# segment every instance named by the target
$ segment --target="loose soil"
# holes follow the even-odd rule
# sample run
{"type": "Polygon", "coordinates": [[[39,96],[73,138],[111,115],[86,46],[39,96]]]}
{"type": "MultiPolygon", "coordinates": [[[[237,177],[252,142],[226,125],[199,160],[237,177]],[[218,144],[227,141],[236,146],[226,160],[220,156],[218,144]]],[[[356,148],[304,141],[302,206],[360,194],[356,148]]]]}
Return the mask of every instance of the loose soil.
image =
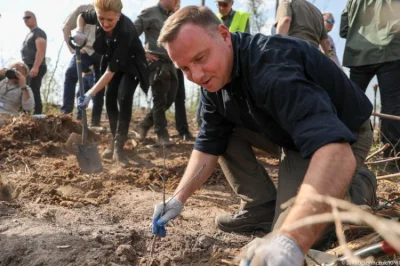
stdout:
{"type": "MultiPolygon", "coordinates": [[[[81,124],[69,116],[51,115],[43,119],[24,116],[8,120],[0,128],[0,265],[143,265],[226,265],[239,253],[240,249],[254,238],[264,236],[263,231],[246,234],[229,234],[217,230],[213,221],[217,213],[236,211],[240,203],[225,180],[222,172],[218,167],[206,184],[188,201],[182,214],[167,226],[167,237],[156,240],[154,253],[150,254],[153,237],[150,227],[154,204],[162,200],[163,183],[161,177],[165,174],[167,197],[171,196],[184,171],[193,146],[193,142],[179,140],[171,120],[169,131],[175,144],[164,151],[153,146],[157,138],[151,131],[148,141],[136,143],[134,131],[130,130],[130,139],[126,142],[125,147],[131,166],[127,168],[121,168],[110,160],[103,160],[104,172],[90,175],[81,173],[75,156],[66,150],[65,143],[71,133],[81,133],[81,124]]],[[[393,180],[379,181],[379,196],[386,199],[398,198],[399,185],[393,180]]],[[[89,142],[98,144],[100,153],[107,148],[109,132],[98,128],[89,133],[89,142]]],[[[258,158],[276,183],[278,160],[257,151],[258,158]]],[[[144,116],[145,110],[135,112],[132,127],[144,116]]],[[[107,128],[107,121],[103,120],[101,125],[107,128]]],[[[192,121],[192,133],[197,128],[192,121]]]]}

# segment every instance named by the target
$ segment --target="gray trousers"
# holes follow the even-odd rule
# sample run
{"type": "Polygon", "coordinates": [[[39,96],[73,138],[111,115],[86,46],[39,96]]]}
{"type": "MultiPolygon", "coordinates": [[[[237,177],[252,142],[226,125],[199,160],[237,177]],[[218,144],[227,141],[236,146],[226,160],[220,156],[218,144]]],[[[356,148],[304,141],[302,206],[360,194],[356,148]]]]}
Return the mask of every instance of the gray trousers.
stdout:
{"type": "MultiPolygon", "coordinates": [[[[298,151],[283,149],[276,145],[259,133],[257,133],[240,127],[235,128],[229,139],[227,150],[224,155],[220,157],[219,162],[222,169],[229,183],[235,192],[241,199],[241,208],[245,209],[261,205],[271,201],[276,200],[276,205],[274,221],[274,227],[279,228],[290,209],[282,210],[280,207],[281,204],[296,196],[299,188],[302,183],[311,159],[303,159],[298,151]],[[268,174],[263,167],[257,160],[253,147],[264,151],[277,158],[281,157],[278,176],[278,185],[276,189],[268,174]]],[[[357,163],[357,171],[362,165],[369,152],[373,140],[372,129],[368,119],[361,127],[359,132],[352,132],[358,140],[351,146],[357,163]]]]}

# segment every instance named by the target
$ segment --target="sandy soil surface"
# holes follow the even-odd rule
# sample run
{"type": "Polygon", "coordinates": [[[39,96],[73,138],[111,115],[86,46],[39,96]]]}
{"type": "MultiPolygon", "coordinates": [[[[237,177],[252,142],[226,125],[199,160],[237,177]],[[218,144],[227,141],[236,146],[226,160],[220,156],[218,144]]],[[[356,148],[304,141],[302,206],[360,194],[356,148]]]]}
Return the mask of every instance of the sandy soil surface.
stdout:
{"type": "MultiPolygon", "coordinates": [[[[255,232],[247,234],[229,234],[217,230],[214,223],[215,215],[222,212],[232,212],[238,208],[239,199],[233,194],[220,169],[216,170],[205,186],[189,200],[181,216],[167,226],[167,237],[156,240],[154,253],[150,254],[153,237],[150,227],[154,204],[162,200],[162,176],[165,172],[167,196],[171,196],[183,173],[194,143],[180,140],[170,122],[170,131],[175,144],[165,150],[165,171],[163,152],[161,148],[154,148],[155,135],[151,133],[148,141],[139,144],[131,139],[124,145],[131,164],[130,168],[121,168],[111,161],[103,160],[104,172],[90,175],[81,173],[75,156],[67,151],[64,143],[72,132],[81,133],[80,123],[68,116],[49,116],[45,119],[36,119],[29,117],[22,117],[11,120],[0,128],[0,265],[177,265],[228,265],[241,248],[255,237],[262,237],[264,232],[255,232]]],[[[386,180],[379,183],[379,193],[382,198],[392,199],[398,196],[399,187],[395,180],[386,180]]],[[[98,144],[100,153],[106,148],[108,140],[108,132],[98,129],[89,133],[89,142],[98,144]]],[[[276,182],[278,160],[269,158],[261,153],[257,154],[272,177],[276,182]]],[[[134,124],[144,115],[143,111],[134,116],[134,124]]],[[[107,128],[107,122],[103,120],[103,125],[107,128]]]]}

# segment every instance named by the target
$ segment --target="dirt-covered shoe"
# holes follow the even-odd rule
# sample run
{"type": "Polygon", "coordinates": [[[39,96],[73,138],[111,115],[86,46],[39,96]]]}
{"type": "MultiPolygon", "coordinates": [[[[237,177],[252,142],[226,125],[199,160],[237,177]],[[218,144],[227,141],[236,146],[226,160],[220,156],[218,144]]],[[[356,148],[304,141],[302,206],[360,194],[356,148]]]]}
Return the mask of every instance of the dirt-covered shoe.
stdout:
{"type": "Polygon", "coordinates": [[[113,158],[121,167],[127,167],[129,164],[129,162],[123,150],[124,142],[120,142],[117,140],[116,140],[114,145],[114,149],[113,158]]]}
{"type": "Polygon", "coordinates": [[[157,147],[161,147],[163,146],[168,147],[174,144],[171,142],[168,134],[158,134],[158,138],[156,143],[155,146],[157,147]]]}
{"type": "Polygon", "coordinates": [[[102,158],[107,159],[111,159],[113,158],[114,150],[114,139],[112,139],[109,146],[102,154],[102,158]]]}
{"type": "Polygon", "coordinates": [[[275,212],[275,201],[263,205],[241,210],[232,214],[218,215],[215,220],[217,227],[221,230],[225,232],[250,232],[256,230],[262,230],[266,232],[270,232],[272,227],[272,223],[274,218],[275,212]]]}
{"type": "Polygon", "coordinates": [[[145,127],[140,125],[135,126],[134,129],[138,134],[136,135],[138,136],[136,136],[139,141],[144,141],[146,138],[147,134],[149,130],[150,129],[145,127]]]}
{"type": "Polygon", "coordinates": [[[107,159],[112,159],[113,157],[113,153],[114,155],[113,149],[110,147],[108,147],[102,154],[102,158],[107,159]]]}
{"type": "Polygon", "coordinates": [[[182,140],[187,141],[194,141],[195,139],[195,137],[189,132],[185,132],[187,133],[181,134],[179,135],[182,140]]]}

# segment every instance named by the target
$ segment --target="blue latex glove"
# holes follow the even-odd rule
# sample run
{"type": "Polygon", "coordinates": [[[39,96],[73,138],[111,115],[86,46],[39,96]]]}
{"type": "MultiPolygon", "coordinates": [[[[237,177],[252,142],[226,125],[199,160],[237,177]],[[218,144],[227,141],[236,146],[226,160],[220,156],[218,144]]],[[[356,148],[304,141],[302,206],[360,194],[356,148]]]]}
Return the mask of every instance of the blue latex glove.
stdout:
{"type": "Polygon", "coordinates": [[[165,207],[163,203],[160,203],[156,205],[154,210],[152,224],[152,230],[153,234],[160,235],[158,236],[165,237],[166,233],[165,224],[168,223],[168,222],[181,214],[183,207],[183,203],[177,199],[176,198],[172,198],[167,200],[165,205],[165,207]]]}
{"type": "Polygon", "coordinates": [[[246,251],[240,262],[240,266],[303,266],[304,260],[304,255],[302,251],[296,242],[290,238],[282,234],[280,234],[266,238],[258,238],[249,243],[246,251]]]}
{"type": "Polygon", "coordinates": [[[90,101],[90,99],[91,101],[93,97],[89,92],[86,96],[86,93],[83,97],[79,97],[78,100],[78,109],[81,110],[82,108],[86,108],[88,105],[90,101]]]}

